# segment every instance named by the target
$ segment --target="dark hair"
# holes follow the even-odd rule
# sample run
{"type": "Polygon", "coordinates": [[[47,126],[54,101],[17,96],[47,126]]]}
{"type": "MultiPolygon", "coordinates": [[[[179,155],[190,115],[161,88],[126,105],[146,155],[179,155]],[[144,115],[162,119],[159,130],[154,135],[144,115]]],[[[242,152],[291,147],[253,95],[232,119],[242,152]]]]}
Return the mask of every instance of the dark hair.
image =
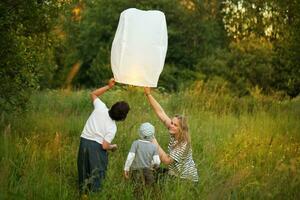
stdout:
{"type": "Polygon", "coordinates": [[[123,101],[118,101],[120,102],[117,102],[113,105],[112,106],[108,112],[110,117],[114,120],[116,121],[120,121],[125,120],[126,117],[128,112],[129,112],[130,108],[127,102],[123,101]]]}

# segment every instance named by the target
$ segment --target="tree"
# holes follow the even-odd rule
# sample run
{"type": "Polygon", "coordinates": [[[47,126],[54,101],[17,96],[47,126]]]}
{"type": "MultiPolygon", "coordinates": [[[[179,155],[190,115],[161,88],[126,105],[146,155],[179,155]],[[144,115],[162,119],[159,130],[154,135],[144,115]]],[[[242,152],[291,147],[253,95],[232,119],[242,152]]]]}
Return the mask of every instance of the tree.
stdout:
{"type": "Polygon", "coordinates": [[[275,48],[276,56],[274,60],[275,72],[276,76],[274,78],[274,88],[285,91],[292,97],[296,97],[300,92],[300,15],[299,11],[300,7],[300,1],[284,1],[280,3],[280,7],[284,10],[288,11],[287,14],[287,23],[285,27],[284,37],[282,39],[275,43],[275,48]]]}
{"type": "Polygon", "coordinates": [[[51,76],[51,71],[55,66],[51,59],[52,53],[51,48],[53,43],[50,31],[54,25],[58,11],[58,7],[62,5],[57,1],[40,1],[28,0],[26,1],[1,1],[0,8],[0,27],[1,45],[0,52],[1,62],[0,73],[1,77],[0,84],[0,106],[2,111],[21,110],[24,108],[29,98],[32,91],[40,87],[40,81],[48,79],[44,76],[51,76]]]}
{"type": "Polygon", "coordinates": [[[282,2],[270,0],[268,1],[252,1],[226,0],[222,9],[224,26],[230,40],[229,47],[220,49],[201,59],[198,63],[197,69],[205,75],[207,79],[215,76],[219,76],[230,82],[233,88],[240,94],[248,94],[249,88],[258,86],[266,93],[274,91],[282,91],[292,97],[299,95],[300,73],[299,60],[300,56],[299,35],[299,1],[286,1],[282,2]]]}

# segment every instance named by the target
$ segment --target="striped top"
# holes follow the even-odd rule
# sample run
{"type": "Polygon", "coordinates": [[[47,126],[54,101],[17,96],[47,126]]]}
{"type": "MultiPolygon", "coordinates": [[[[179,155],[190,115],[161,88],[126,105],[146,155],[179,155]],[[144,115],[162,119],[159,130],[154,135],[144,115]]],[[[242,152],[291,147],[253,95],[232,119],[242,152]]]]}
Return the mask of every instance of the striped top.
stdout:
{"type": "Polygon", "coordinates": [[[198,176],[197,169],[193,160],[192,155],[192,151],[191,146],[189,149],[186,142],[183,142],[183,143],[176,146],[177,141],[174,136],[170,135],[170,141],[168,147],[170,157],[174,160],[169,166],[169,174],[172,175],[185,179],[192,180],[190,181],[198,182],[198,176]]]}

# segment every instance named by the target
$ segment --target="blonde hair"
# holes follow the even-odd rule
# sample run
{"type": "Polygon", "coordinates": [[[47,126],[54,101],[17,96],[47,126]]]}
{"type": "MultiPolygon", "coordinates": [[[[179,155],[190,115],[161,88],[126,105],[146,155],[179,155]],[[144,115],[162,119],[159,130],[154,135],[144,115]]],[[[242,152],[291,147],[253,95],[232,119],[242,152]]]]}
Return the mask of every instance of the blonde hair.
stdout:
{"type": "Polygon", "coordinates": [[[191,147],[190,146],[191,141],[189,131],[187,120],[187,118],[185,116],[179,115],[178,114],[174,116],[178,119],[179,123],[179,134],[177,142],[175,145],[176,146],[181,144],[185,142],[186,142],[187,146],[187,147],[191,147]]]}

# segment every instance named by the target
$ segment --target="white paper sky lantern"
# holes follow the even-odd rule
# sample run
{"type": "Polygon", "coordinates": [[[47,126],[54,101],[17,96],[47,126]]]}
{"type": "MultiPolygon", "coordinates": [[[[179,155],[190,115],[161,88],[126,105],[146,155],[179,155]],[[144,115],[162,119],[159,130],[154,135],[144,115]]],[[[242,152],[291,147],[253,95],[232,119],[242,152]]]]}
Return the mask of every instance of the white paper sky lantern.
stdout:
{"type": "Polygon", "coordinates": [[[117,30],[112,44],[111,55],[111,65],[115,80],[120,83],[128,84],[138,86],[156,87],[161,71],[162,73],[167,50],[167,29],[165,16],[163,12],[154,10],[146,11],[139,10],[134,8],[126,9],[121,13],[117,30]]]}

